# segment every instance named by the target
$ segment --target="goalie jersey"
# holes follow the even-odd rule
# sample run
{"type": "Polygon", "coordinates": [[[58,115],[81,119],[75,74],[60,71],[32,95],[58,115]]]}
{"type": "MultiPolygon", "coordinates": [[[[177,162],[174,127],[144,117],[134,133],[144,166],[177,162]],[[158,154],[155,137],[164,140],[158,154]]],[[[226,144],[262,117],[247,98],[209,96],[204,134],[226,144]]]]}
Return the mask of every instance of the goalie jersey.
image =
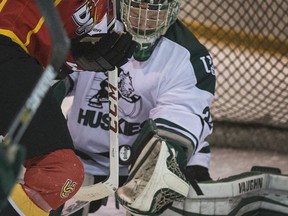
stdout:
{"type": "MultiPolygon", "coordinates": [[[[176,21],[158,43],[150,58],[146,61],[141,62],[131,58],[129,62],[118,69],[119,121],[119,145],[132,145],[138,135],[145,120],[153,119],[158,127],[183,136],[191,141],[194,146],[194,152],[187,165],[201,165],[207,167],[210,157],[209,144],[204,140],[212,131],[213,125],[209,108],[213,100],[215,87],[215,74],[212,59],[207,50],[180,22],[176,21]]],[[[74,88],[70,94],[75,97],[67,114],[68,125],[74,142],[75,148],[84,154],[83,160],[86,172],[96,175],[109,175],[109,131],[108,74],[103,72],[74,72],[71,76],[74,82],[74,88]]],[[[123,164],[120,168],[120,175],[128,175],[128,169],[123,164]]]]}

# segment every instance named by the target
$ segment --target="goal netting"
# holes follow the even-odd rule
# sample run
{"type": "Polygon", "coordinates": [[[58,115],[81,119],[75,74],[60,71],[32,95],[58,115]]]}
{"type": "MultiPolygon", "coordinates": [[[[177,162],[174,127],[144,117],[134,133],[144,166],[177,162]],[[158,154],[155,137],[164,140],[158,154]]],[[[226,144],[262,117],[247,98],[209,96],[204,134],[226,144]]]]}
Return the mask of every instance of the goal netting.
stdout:
{"type": "Polygon", "coordinates": [[[213,134],[209,138],[211,145],[219,146],[263,149],[284,152],[288,152],[288,30],[288,0],[194,0],[182,2],[180,17],[189,28],[209,50],[213,58],[217,77],[215,100],[211,110],[213,116],[215,129],[213,134]]]}

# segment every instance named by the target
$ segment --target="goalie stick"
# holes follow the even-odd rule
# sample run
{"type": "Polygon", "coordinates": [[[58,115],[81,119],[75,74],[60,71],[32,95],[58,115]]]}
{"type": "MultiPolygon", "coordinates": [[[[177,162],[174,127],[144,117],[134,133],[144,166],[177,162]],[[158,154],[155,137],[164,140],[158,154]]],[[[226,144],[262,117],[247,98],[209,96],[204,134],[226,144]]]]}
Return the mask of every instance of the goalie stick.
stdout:
{"type": "MultiPolygon", "coordinates": [[[[103,182],[97,183],[93,185],[86,186],[82,186],[79,190],[74,196],[73,198],[79,201],[78,209],[79,209],[87,204],[87,202],[79,202],[82,201],[89,201],[98,200],[106,197],[110,195],[116,191],[119,185],[119,143],[118,134],[119,130],[118,119],[118,69],[116,66],[113,71],[108,71],[108,78],[109,100],[109,153],[110,167],[109,172],[110,170],[109,177],[103,182]]],[[[113,11],[116,12],[116,4],[115,0],[113,0],[113,7],[114,7],[113,11]]]]}
{"type": "Polygon", "coordinates": [[[16,154],[18,147],[19,142],[42,101],[49,89],[51,81],[56,77],[57,71],[61,66],[68,52],[69,46],[69,40],[61,24],[62,23],[59,15],[54,6],[54,1],[50,0],[45,1],[41,0],[36,0],[37,5],[41,13],[44,18],[45,23],[49,31],[52,42],[52,53],[50,62],[45,69],[19,113],[17,114],[9,128],[1,146],[6,153],[10,162],[12,162],[15,160],[16,154]]]}
{"type": "Polygon", "coordinates": [[[82,186],[73,198],[83,201],[89,201],[98,200],[106,197],[110,195],[116,191],[118,187],[119,183],[119,147],[118,142],[119,144],[118,137],[118,97],[118,70],[116,67],[113,71],[109,71],[108,74],[109,101],[109,133],[110,145],[109,149],[110,167],[110,174],[107,180],[93,185],[86,186],[82,186]]]}
{"type": "Polygon", "coordinates": [[[66,202],[62,211],[61,212],[61,216],[68,216],[76,212],[84,207],[89,204],[90,201],[102,199],[110,195],[116,191],[118,187],[119,183],[119,149],[118,132],[119,128],[118,121],[118,70],[116,67],[114,71],[109,71],[108,74],[109,101],[109,138],[110,144],[109,148],[110,168],[110,174],[107,180],[103,182],[97,183],[93,185],[82,186],[76,194],[71,199],[66,202]]]}

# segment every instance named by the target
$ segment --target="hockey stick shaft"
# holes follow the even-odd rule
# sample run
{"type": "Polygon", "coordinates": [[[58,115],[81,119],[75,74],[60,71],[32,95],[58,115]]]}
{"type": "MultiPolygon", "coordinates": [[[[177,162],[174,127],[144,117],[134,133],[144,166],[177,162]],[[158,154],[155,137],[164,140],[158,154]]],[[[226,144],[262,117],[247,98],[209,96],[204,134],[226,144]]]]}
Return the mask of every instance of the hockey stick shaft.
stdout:
{"type": "Polygon", "coordinates": [[[118,69],[108,72],[108,77],[109,99],[109,117],[110,121],[109,134],[110,144],[109,148],[110,168],[110,174],[107,180],[93,185],[86,186],[82,186],[79,190],[75,195],[74,198],[78,200],[87,201],[99,200],[110,195],[116,191],[119,185],[119,145],[118,134],[119,130],[118,119],[118,69]]]}
{"type": "Polygon", "coordinates": [[[41,103],[46,94],[49,90],[51,81],[56,77],[57,71],[61,66],[67,54],[69,47],[69,41],[63,28],[62,27],[60,17],[57,11],[54,6],[54,1],[50,0],[36,0],[39,9],[44,18],[45,22],[50,34],[52,42],[52,50],[51,61],[45,69],[42,74],[32,91],[30,95],[21,109],[12,122],[5,137],[4,141],[1,147],[3,147],[7,153],[8,158],[11,162],[14,161],[16,153],[15,146],[17,146],[24,133],[41,103]]]}
{"type": "Polygon", "coordinates": [[[110,72],[108,75],[109,85],[109,113],[110,125],[109,129],[110,153],[110,175],[107,181],[103,183],[109,184],[108,183],[112,183],[113,188],[112,188],[114,193],[117,189],[119,185],[119,136],[119,132],[118,101],[118,69],[119,68],[115,67],[115,70],[110,72]]]}

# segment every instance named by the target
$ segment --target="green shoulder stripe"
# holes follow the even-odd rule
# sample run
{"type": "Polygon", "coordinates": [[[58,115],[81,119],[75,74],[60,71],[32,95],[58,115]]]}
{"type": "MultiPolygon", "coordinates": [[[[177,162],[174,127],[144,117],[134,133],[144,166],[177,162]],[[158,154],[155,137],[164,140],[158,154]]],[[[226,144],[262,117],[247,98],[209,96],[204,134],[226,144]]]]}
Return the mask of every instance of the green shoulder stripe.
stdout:
{"type": "Polygon", "coordinates": [[[189,51],[190,55],[190,60],[193,67],[195,71],[196,79],[197,77],[197,82],[196,86],[200,89],[205,90],[213,94],[215,93],[215,74],[212,59],[208,51],[205,46],[201,44],[194,34],[189,31],[181,22],[178,20],[170,27],[165,35],[165,37],[176,43],[180,45],[189,51]]]}

